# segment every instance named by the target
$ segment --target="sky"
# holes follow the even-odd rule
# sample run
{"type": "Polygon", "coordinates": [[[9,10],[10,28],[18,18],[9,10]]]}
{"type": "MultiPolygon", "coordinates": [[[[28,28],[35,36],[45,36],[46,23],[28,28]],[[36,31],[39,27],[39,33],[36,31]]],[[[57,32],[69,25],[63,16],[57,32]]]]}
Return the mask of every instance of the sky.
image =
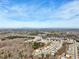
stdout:
{"type": "Polygon", "coordinates": [[[0,28],[79,28],[79,0],[0,0],[0,28]]]}

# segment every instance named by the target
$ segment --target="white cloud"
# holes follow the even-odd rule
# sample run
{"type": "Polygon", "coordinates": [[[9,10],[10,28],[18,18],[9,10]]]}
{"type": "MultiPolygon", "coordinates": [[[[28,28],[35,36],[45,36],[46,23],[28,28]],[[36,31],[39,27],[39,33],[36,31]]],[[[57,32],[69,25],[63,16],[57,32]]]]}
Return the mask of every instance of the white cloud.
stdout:
{"type": "Polygon", "coordinates": [[[10,27],[10,28],[25,27],[37,27],[35,28],[40,27],[61,27],[59,28],[65,27],[69,27],[67,28],[71,27],[74,28],[72,27],[77,28],[79,28],[79,24],[78,26],[79,22],[79,1],[74,1],[69,3],[68,3],[62,6],[58,9],[54,11],[53,12],[50,8],[48,9],[44,8],[40,8],[40,9],[35,6],[29,6],[25,5],[19,6],[21,5],[15,5],[17,6],[13,5],[12,7],[7,7],[7,9],[1,11],[0,9],[0,28],[6,27],[4,28],[10,27]],[[30,20],[31,18],[31,21],[17,21],[21,18],[25,20],[30,20]],[[16,20],[12,20],[15,18],[16,18],[16,20]],[[46,20],[48,21],[45,21],[46,20]]]}
{"type": "Polygon", "coordinates": [[[62,6],[56,11],[55,11],[54,15],[50,15],[51,18],[55,18],[63,20],[68,20],[76,15],[78,15],[79,13],[79,1],[74,1],[72,2],[71,2],[62,6]]]}

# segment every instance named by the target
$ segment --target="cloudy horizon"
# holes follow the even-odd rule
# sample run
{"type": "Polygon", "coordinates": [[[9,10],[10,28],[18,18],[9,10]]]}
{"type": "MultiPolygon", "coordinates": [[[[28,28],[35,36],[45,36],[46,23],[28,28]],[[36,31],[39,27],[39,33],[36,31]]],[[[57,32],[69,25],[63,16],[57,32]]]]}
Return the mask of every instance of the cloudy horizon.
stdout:
{"type": "Polygon", "coordinates": [[[79,0],[0,0],[0,28],[79,28],[79,0]]]}

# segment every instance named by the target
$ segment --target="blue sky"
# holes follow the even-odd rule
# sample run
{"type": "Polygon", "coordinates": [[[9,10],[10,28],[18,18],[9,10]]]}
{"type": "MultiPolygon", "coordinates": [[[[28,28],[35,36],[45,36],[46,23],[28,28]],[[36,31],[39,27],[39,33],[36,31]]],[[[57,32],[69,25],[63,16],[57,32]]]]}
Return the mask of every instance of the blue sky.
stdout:
{"type": "Polygon", "coordinates": [[[79,0],[0,0],[0,28],[79,28],[79,0]]]}

